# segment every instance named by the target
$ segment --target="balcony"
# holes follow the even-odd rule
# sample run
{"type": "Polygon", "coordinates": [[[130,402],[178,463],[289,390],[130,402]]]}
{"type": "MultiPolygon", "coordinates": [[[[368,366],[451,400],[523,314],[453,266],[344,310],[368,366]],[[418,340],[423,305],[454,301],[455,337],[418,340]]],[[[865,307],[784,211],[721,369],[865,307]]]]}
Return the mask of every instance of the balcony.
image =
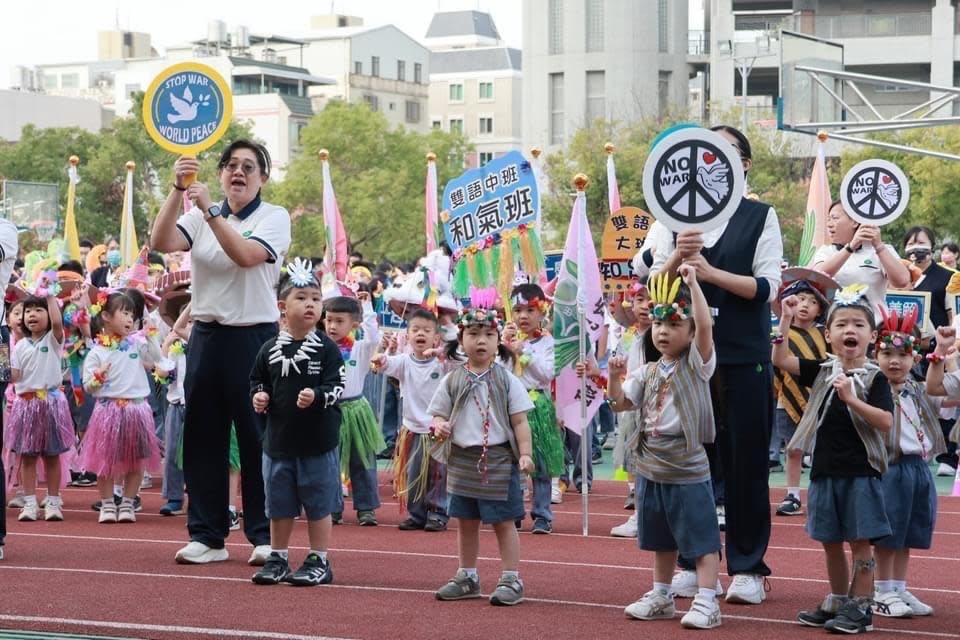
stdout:
{"type": "Polygon", "coordinates": [[[710,32],[702,30],[688,30],[688,56],[708,56],[710,52],[710,32]]]}
{"type": "Polygon", "coordinates": [[[932,15],[929,11],[893,14],[855,14],[830,16],[829,15],[815,15],[816,36],[831,39],[879,37],[920,36],[932,35],[932,15]]]}

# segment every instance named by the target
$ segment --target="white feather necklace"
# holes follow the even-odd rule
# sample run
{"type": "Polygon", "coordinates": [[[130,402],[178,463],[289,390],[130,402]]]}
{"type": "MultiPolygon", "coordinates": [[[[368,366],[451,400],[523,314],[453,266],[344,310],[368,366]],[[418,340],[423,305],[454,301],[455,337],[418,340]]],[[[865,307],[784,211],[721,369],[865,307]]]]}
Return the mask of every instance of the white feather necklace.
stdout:
{"type": "Polygon", "coordinates": [[[285,331],[281,331],[278,336],[274,345],[269,352],[269,364],[281,363],[281,377],[287,377],[291,366],[298,374],[302,373],[297,363],[310,359],[310,354],[315,353],[317,349],[322,346],[322,341],[315,331],[308,333],[301,345],[292,357],[284,356],[283,349],[294,340],[293,336],[285,331]]]}

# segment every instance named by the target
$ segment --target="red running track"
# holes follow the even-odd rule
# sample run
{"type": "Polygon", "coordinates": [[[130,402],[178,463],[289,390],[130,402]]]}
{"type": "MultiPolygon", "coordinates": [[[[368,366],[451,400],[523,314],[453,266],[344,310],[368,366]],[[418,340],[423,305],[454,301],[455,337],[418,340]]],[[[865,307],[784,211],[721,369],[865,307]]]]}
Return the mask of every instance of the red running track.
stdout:
{"type": "MultiPolygon", "coordinates": [[[[7,558],[0,563],[0,629],[26,629],[143,638],[382,638],[388,634],[395,640],[419,638],[616,638],[638,635],[652,640],[686,635],[678,620],[649,622],[626,620],[622,609],[651,587],[652,554],[638,551],[633,540],[610,538],[607,531],[630,515],[622,509],[626,484],[598,481],[590,503],[590,537],[581,537],[580,495],[567,494],[563,505],[556,505],[555,534],[548,536],[521,535],[523,575],[528,599],[513,609],[492,607],[484,600],[448,603],[436,602],[432,593],[457,569],[455,533],[400,532],[395,525],[402,519],[386,485],[381,487],[385,505],[378,512],[381,527],[357,527],[348,511],[346,525],[335,528],[330,556],[335,575],[335,585],[307,588],[255,586],[248,580],[254,570],[245,563],[251,549],[240,531],[232,533],[227,545],[232,557],[225,563],[197,567],[175,565],[173,555],[186,541],[185,518],[154,515],[162,502],[156,490],[144,492],[144,509],[135,525],[98,525],[89,504],[97,497],[92,489],[65,490],[65,522],[16,523],[16,510],[8,510],[7,558]]],[[[767,600],[761,606],[721,605],[724,626],[708,634],[712,638],[820,638],[825,632],[797,625],[796,611],[813,606],[827,591],[822,553],[803,531],[804,517],[775,518],[768,561],[774,571],[767,600]]],[[[901,620],[874,617],[875,628],[885,637],[960,638],[960,498],[942,498],[933,548],[913,556],[909,589],[937,609],[933,617],[901,620]]],[[[500,571],[495,537],[486,529],[481,542],[480,574],[484,594],[493,589],[500,571]]],[[[306,527],[298,522],[291,548],[291,564],[298,564],[307,550],[306,527]]],[[[684,611],[689,601],[678,600],[684,611]]]]}

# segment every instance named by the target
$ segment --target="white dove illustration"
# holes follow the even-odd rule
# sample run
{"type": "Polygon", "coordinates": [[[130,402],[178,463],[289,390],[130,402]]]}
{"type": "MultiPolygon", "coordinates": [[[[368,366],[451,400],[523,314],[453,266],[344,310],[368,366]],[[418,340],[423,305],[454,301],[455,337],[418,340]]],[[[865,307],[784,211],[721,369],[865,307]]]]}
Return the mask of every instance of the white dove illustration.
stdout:
{"type": "Polygon", "coordinates": [[[188,122],[194,120],[197,116],[199,102],[193,102],[193,97],[189,87],[184,90],[183,98],[181,99],[171,92],[170,97],[172,107],[178,113],[166,115],[169,123],[173,124],[181,121],[188,122]]]}
{"type": "Polygon", "coordinates": [[[708,169],[702,166],[698,167],[697,174],[697,180],[698,184],[713,195],[718,201],[726,196],[730,188],[727,179],[729,168],[722,164],[718,164],[708,169]]]}
{"type": "Polygon", "coordinates": [[[892,207],[897,204],[899,197],[900,187],[897,183],[892,181],[886,184],[881,181],[877,187],[877,194],[887,207],[892,207]]]}

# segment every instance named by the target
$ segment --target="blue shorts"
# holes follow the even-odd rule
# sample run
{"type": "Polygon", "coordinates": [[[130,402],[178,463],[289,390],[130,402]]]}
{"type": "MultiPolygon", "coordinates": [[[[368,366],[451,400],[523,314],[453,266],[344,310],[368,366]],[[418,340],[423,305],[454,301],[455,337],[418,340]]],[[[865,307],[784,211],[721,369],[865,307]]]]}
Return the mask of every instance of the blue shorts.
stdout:
{"type": "Polygon", "coordinates": [[[270,519],[284,519],[298,517],[303,509],[308,520],[319,520],[340,509],[340,468],[337,448],[320,455],[287,459],[271,458],[264,453],[262,459],[262,471],[264,480],[266,516],[270,519]]]}
{"type": "Polygon", "coordinates": [[[931,549],[933,531],[935,526],[937,506],[937,492],[931,472],[926,462],[918,455],[902,456],[898,462],[889,465],[888,472],[883,476],[882,485],[886,512],[893,534],[877,541],[875,545],[887,549],[931,549]]]}
{"type": "Polygon", "coordinates": [[[638,475],[635,486],[639,548],[648,551],[679,551],[684,558],[698,558],[720,550],[721,544],[712,485],[710,481],[693,484],[661,484],[638,475]]]}
{"type": "Polygon", "coordinates": [[[508,521],[513,521],[524,518],[525,514],[522,489],[518,469],[515,464],[511,472],[511,476],[506,500],[502,501],[480,499],[453,494],[449,494],[449,505],[447,511],[449,517],[470,520],[479,520],[485,524],[496,524],[508,521]]]}
{"type": "Polygon", "coordinates": [[[891,528],[887,518],[881,480],[873,477],[826,477],[811,481],[807,500],[808,516],[806,528],[810,537],[822,543],[838,543],[862,540],[875,541],[891,534],[891,528]]]}

